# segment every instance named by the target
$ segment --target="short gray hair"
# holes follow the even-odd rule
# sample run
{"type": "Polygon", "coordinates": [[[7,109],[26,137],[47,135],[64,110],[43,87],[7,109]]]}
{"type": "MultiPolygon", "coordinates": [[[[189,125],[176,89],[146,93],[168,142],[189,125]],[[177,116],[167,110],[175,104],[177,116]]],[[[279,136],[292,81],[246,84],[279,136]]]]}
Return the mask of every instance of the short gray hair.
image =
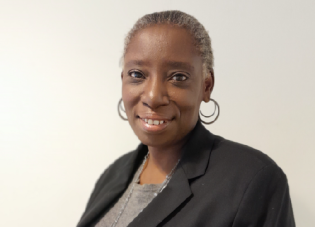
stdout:
{"type": "Polygon", "coordinates": [[[196,47],[200,54],[202,58],[203,62],[203,74],[205,78],[210,76],[209,73],[213,74],[213,52],[211,46],[211,41],[208,33],[205,29],[203,25],[194,17],[181,11],[173,10],[171,11],[167,11],[157,12],[150,14],[145,15],[139,19],[137,21],[129,32],[125,38],[124,45],[124,50],[123,55],[121,61],[122,66],[124,56],[125,56],[128,46],[132,39],[136,34],[139,31],[143,29],[152,25],[161,24],[169,24],[174,25],[185,28],[190,32],[194,39],[196,47]]]}

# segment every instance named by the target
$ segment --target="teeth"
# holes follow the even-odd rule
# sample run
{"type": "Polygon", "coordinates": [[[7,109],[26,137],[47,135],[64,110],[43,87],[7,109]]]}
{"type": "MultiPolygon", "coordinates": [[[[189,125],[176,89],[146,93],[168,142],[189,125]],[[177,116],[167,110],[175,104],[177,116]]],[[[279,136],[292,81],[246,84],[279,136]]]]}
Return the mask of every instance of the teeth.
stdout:
{"type": "Polygon", "coordinates": [[[165,123],[165,121],[163,120],[159,121],[159,120],[145,119],[143,119],[147,124],[152,125],[157,125],[165,123]]]}

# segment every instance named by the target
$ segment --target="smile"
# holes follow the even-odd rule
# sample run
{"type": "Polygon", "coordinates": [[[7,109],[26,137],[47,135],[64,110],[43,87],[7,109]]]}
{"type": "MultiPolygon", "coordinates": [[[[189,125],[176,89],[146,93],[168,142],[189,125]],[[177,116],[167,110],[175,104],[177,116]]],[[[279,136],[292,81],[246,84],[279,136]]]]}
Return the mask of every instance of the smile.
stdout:
{"type": "Polygon", "coordinates": [[[140,123],[141,127],[144,131],[152,133],[156,133],[164,131],[167,127],[171,121],[172,120],[162,119],[146,118],[142,118],[138,117],[138,119],[140,123]]]}
{"type": "Polygon", "coordinates": [[[160,120],[148,119],[146,118],[141,120],[145,121],[148,125],[160,125],[166,123],[166,121],[164,120],[160,120]]]}

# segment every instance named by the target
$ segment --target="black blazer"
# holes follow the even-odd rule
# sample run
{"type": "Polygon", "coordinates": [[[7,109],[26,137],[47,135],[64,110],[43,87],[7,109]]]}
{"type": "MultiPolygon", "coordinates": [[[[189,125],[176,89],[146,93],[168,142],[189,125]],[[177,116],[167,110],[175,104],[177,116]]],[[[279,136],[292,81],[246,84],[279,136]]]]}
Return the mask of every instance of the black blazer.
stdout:
{"type": "MultiPolygon", "coordinates": [[[[295,227],[286,174],[266,155],[250,147],[226,140],[221,137],[213,135],[198,121],[184,148],[182,158],[166,188],[127,226],[132,227],[212,227],[295,227]]],[[[88,203],[85,211],[77,227],[93,227],[117,201],[130,183],[135,172],[141,163],[148,150],[146,145],[140,144],[136,150],[125,155],[114,162],[101,176],[97,183],[88,203]]]]}

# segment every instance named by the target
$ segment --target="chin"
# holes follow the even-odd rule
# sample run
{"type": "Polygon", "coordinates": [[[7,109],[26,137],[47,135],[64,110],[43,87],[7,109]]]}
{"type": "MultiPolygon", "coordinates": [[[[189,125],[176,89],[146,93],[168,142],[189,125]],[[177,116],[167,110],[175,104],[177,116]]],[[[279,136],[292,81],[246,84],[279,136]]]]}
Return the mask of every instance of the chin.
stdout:
{"type": "Polygon", "coordinates": [[[148,146],[155,147],[163,147],[171,145],[176,143],[176,140],[174,136],[169,136],[161,134],[153,135],[138,134],[136,133],[137,136],[142,143],[148,146]]]}

